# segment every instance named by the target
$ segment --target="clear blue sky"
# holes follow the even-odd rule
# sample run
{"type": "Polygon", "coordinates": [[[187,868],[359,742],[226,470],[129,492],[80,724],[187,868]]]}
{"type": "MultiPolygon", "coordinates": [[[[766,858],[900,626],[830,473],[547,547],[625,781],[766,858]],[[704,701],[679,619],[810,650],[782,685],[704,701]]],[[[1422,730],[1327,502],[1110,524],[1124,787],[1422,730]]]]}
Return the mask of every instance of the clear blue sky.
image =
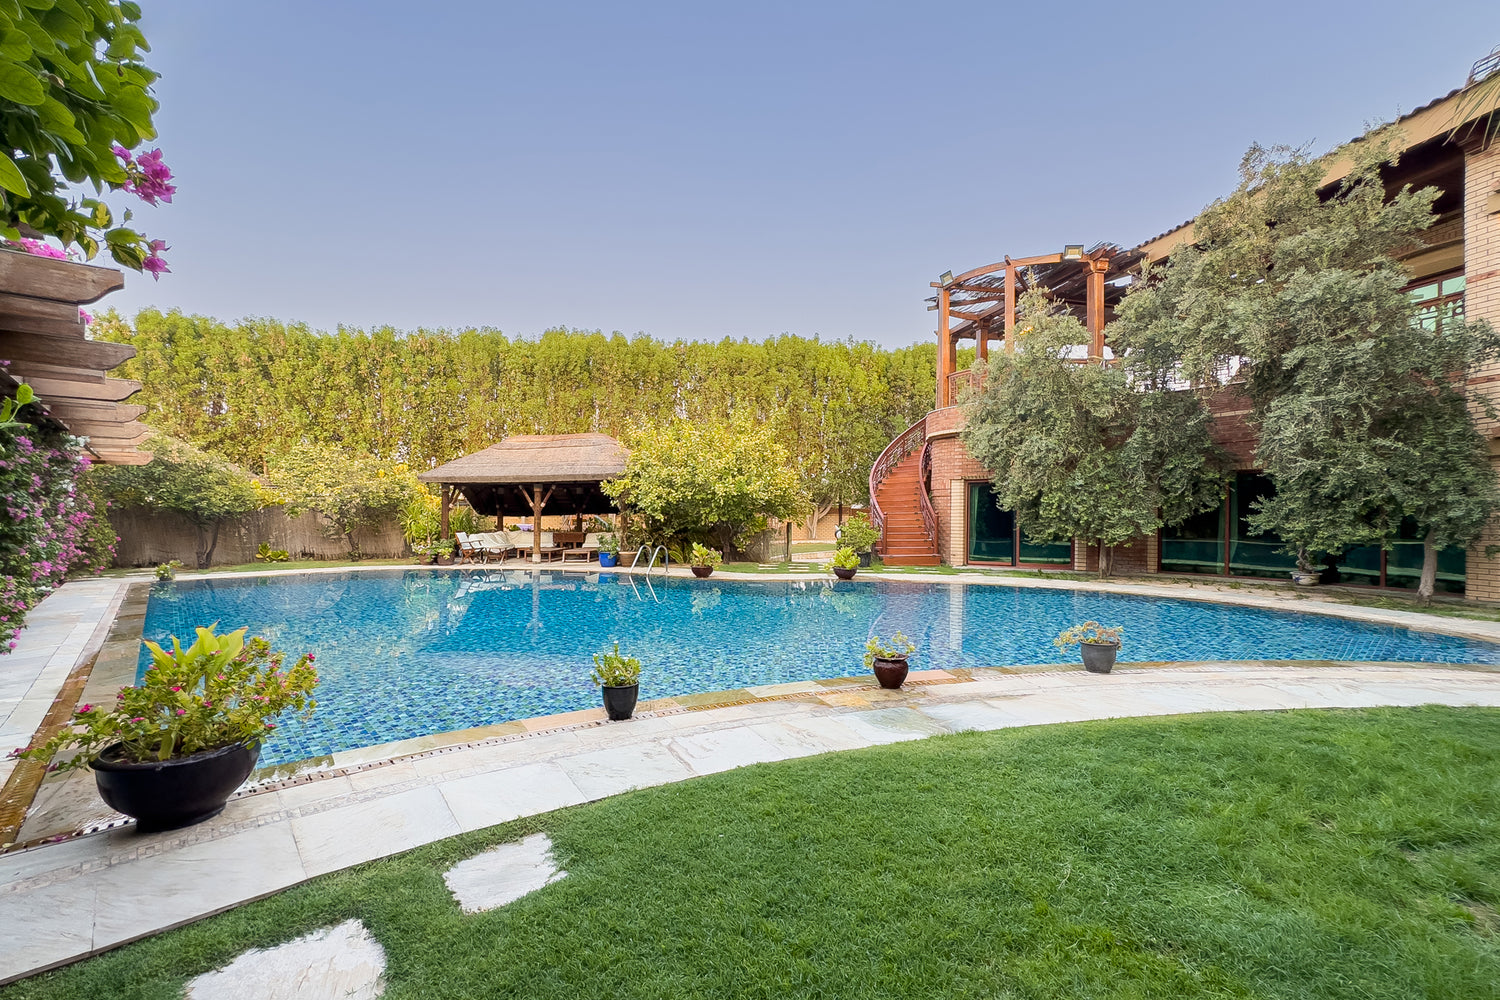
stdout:
{"type": "Polygon", "coordinates": [[[479,2],[141,0],[158,83],[160,144],[179,179],[175,205],[140,211],[143,228],[171,243],[169,277],[127,276],[127,289],[106,299],[129,315],[146,304],[233,319],[253,315],[334,326],[494,327],[527,337],[556,325],[678,338],[763,337],[784,332],[903,345],[931,337],[927,282],[939,273],[1080,242],[1136,243],[1180,222],[1233,185],[1239,157],[1251,141],[1329,146],[1461,85],[1471,63],[1500,42],[1500,3],[1061,3],[505,3],[479,2]]]}

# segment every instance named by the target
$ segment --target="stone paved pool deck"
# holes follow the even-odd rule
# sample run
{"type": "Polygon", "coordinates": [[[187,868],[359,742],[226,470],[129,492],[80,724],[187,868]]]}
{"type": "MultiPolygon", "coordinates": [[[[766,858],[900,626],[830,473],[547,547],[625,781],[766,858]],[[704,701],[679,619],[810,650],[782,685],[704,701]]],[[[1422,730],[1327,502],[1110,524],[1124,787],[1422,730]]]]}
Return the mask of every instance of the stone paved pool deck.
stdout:
{"type": "MultiPolygon", "coordinates": [[[[803,682],[649,702],[632,721],[610,724],[597,709],[334,755],[310,771],[263,773],[215,819],[185,830],[144,836],[112,814],[98,816],[94,833],[58,832],[58,840],[0,854],[0,925],[7,928],[0,983],[54,967],[288,888],[305,880],[457,834],[627,791],[744,766],[957,732],[1120,717],[1227,711],[1446,704],[1500,707],[1500,672],[1491,668],[1328,662],[1316,663],[1215,663],[1123,665],[1106,677],[1055,667],[916,672],[903,692],[883,692],[865,677],[803,682]]],[[[70,583],[38,606],[12,663],[0,658],[0,735],[20,746],[27,721],[66,709],[90,683],[94,663],[121,656],[141,598],[128,579],[70,583]]],[[[1500,624],[1328,604],[1342,616],[1500,641],[1500,624]]],[[[1107,585],[1099,589],[1181,598],[1195,595],[1169,586],[1107,585]]],[[[899,575],[908,582],[981,583],[943,575],[899,575]]],[[[1230,602],[1263,606],[1267,595],[1233,593],[1230,602]]],[[[1072,582],[1001,579],[997,585],[1068,585],[1072,582]]],[[[77,817],[65,809],[55,813],[54,825],[77,817]]]]}

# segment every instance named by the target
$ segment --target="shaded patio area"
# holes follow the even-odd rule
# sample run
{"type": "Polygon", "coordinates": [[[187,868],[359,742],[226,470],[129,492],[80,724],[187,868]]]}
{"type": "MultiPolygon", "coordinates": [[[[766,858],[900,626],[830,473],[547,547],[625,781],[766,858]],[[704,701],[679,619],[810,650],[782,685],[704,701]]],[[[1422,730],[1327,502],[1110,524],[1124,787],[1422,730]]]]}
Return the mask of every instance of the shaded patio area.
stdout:
{"type": "Polygon", "coordinates": [[[459,458],[417,476],[423,482],[440,484],[442,492],[441,537],[450,538],[450,507],[455,496],[460,494],[478,514],[503,520],[508,513],[521,513],[533,519],[532,560],[541,560],[541,518],[544,513],[577,517],[618,513],[618,509],[599,484],[624,472],[628,453],[616,438],[600,433],[552,435],[514,435],[473,454],[459,458]]]}

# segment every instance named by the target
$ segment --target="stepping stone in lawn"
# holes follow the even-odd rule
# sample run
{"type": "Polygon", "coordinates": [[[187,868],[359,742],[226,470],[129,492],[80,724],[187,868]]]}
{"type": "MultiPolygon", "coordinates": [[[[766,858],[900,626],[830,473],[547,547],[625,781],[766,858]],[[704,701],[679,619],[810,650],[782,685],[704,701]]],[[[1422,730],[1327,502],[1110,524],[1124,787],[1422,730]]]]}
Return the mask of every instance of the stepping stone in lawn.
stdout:
{"type": "Polygon", "coordinates": [[[551,855],[551,840],[544,834],[536,834],[516,843],[504,844],[457,864],[445,873],[444,880],[465,913],[481,912],[505,905],[564,877],[567,873],[559,870],[551,855]]]}
{"type": "Polygon", "coordinates": [[[223,968],[197,977],[187,984],[186,1000],[324,1000],[328,998],[372,1000],[384,994],[386,958],[383,949],[359,920],[349,920],[269,949],[250,949],[223,968]]]}

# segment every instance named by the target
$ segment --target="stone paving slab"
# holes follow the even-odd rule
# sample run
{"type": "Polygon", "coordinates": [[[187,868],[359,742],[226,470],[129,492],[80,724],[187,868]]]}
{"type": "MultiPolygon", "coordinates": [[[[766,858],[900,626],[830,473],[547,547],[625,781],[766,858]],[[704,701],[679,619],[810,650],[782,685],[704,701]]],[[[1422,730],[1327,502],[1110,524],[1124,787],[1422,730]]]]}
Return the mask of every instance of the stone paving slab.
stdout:
{"type": "Polygon", "coordinates": [[[558,867],[552,856],[552,844],[547,834],[534,834],[518,842],[503,844],[456,864],[444,874],[445,882],[464,913],[476,913],[504,906],[566,876],[558,867]]]}
{"type": "Polygon", "coordinates": [[[188,983],[185,1000],[371,1000],[384,994],[385,951],[359,920],[349,920],[269,949],[253,949],[241,955],[225,967],[197,977],[188,983]]]}
{"type": "Polygon", "coordinates": [[[908,692],[879,692],[872,682],[835,691],[860,703],[773,701],[508,737],[508,742],[445,750],[258,791],[233,800],[221,816],[187,830],[141,835],[129,827],[0,855],[0,926],[6,927],[6,947],[0,951],[0,982],[59,965],[286,888],[310,877],[403,851],[458,833],[626,791],[755,763],[841,751],[971,729],[993,729],[1141,714],[1428,703],[1500,707],[1500,673],[1437,667],[1341,665],[1292,667],[1242,664],[1125,671],[1101,677],[1076,671],[1046,675],[974,671],[971,678],[908,692]]]}

